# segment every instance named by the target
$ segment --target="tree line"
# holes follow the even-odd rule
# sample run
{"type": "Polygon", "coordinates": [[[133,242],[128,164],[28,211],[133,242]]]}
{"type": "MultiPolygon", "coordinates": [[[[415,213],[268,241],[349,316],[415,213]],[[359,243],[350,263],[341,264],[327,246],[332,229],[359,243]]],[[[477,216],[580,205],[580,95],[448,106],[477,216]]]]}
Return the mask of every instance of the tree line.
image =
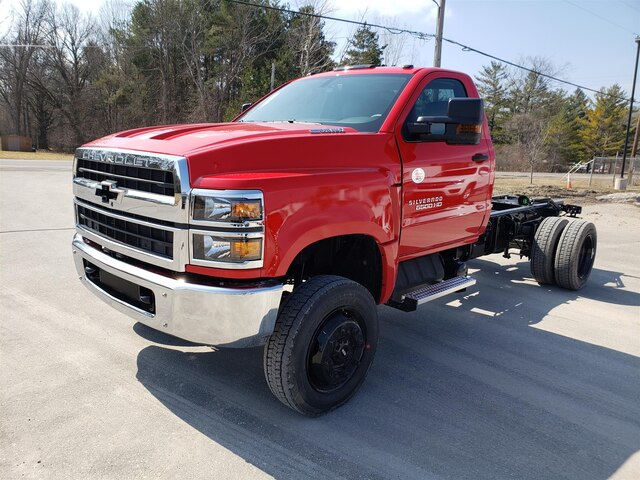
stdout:
{"type": "MultiPolygon", "coordinates": [[[[244,5],[225,0],[141,0],[131,8],[115,0],[107,1],[98,19],[70,4],[58,4],[52,0],[23,0],[15,12],[12,25],[0,43],[16,47],[0,47],[0,104],[2,115],[1,132],[33,136],[39,148],[72,149],[88,140],[119,130],[147,125],[189,122],[217,122],[230,119],[238,112],[243,102],[257,99],[269,92],[272,81],[277,85],[296,77],[332,68],[335,43],[325,39],[323,22],[317,17],[286,13],[244,5]]],[[[313,13],[323,2],[313,2],[300,8],[300,12],[313,13]]],[[[259,5],[273,5],[269,0],[258,0],[259,5]]]]}
{"type": "MultiPolygon", "coordinates": [[[[382,64],[386,48],[377,32],[365,24],[356,29],[337,60],[336,45],[327,35],[322,18],[247,5],[228,0],[140,0],[130,7],[120,0],[107,0],[98,16],[84,13],[71,4],[59,4],[53,0],[22,0],[14,12],[7,32],[0,40],[0,76],[0,133],[31,136],[36,147],[70,151],[84,142],[116,131],[148,125],[191,122],[219,122],[234,118],[244,102],[254,101],[269,92],[272,84],[278,85],[293,78],[331,69],[338,64],[382,64]]],[[[626,95],[617,84],[604,89],[591,100],[579,88],[571,93],[553,86],[549,78],[491,62],[475,77],[500,158],[518,159],[533,169],[558,169],[595,155],[613,155],[621,149],[624,138],[626,95]]],[[[298,7],[299,12],[313,15],[327,13],[328,0],[310,0],[298,7]]],[[[555,74],[554,66],[544,59],[527,59],[534,72],[555,74]]],[[[283,6],[276,0],[253,0],[254,4],[266,7],[283,6]]]]}
{"type": "Polygon", "coordinates": [[[475,78],[480,95],[484,99],[487,118],[498,155],[503,164],[498,166],[506,169],[524,165],[533,170],[563,171],[570,165],[588,160],[596,156],[614,156],[622,153],[626,130],[626,117],[628,113],[626,94],[618,84],[602,89],[591,100],[579,87],[570,93],[561,88],[554,88],[553,83],[545,74],[551,76],[557,75],[557,69],[547,60],[540,58],[528,58],[523,61],[531,71],[512,68],[497,62],[484,66],[475,78]],[[520,160],[521,165],[513,165],[520,160]]]}

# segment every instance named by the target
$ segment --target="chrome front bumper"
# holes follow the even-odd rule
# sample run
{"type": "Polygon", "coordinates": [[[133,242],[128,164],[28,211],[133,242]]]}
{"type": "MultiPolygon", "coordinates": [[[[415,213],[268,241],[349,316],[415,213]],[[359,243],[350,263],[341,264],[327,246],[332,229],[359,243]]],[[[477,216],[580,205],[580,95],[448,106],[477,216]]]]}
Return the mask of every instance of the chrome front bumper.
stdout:
{"type": "Polygon", "coordinates": [[[245,289],[218,287],[189,283],[160,275],[118,260],[87,244],[80,235],[76,234],[72,242],[75,266],[79,277],[90,290],[105,302],[136,320],[152,328],[183,339],[203,344],[237,348],[262,345],[273,331],[283,289],[282,283],[245,289]],[[85,270],[85,261],[109,274],[153,292],[155,308],[153,313],[139,308],[109,293],[89,278],[85,270]]]}

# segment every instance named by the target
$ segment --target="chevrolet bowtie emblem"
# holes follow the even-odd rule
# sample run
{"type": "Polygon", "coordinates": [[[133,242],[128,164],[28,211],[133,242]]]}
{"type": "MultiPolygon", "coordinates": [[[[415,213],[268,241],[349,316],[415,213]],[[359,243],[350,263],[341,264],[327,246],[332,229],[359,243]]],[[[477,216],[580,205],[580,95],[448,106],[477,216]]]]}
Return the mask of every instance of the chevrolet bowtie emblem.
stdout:
{"type": "Polygon", "coordinates": [[[99,187],[96,189],[95,194],[101,197],[103,203],[109,203],[109,201],[117,199],[119,194],[124,192],[122,190],[117,188],[117,182],[108,180],[106,180],[101,182],[99,187]]]}

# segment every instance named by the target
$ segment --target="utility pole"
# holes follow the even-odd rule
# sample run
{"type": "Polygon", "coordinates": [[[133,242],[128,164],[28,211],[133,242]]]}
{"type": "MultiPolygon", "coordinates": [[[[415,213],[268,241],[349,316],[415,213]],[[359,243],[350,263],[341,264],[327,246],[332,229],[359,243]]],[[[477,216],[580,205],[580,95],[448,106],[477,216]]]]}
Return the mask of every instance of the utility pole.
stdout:
{"type": "Polygon", "coordinates": [[[438,16],[437,21],[435,42],[434,61],[433,67],[441,67],[441,60],[442,44],[443,30],[445,7],[446,0],[438,0],[441,2],[437,4],[436,0],[432,0],[438,7],[438,16]]]}
{"type": "MultiPolygon", "coordinates": [[[[624,178],[624,172],[626,161],[627,155],[627,151],[631,121],[633,110],[634,96],[637,76],[638,68],[638,62],[640,55],[640,36],[636,36],[635,41],[637,45],[636,62],[635,60],[634,75],[632,85],[631,97],[626,131],[624,148],[623,151],[623,158],[622,162],[621,179],[624,178]]],[[[623,189],[625,188],[622,183],[621,188],[623,189]]]]}

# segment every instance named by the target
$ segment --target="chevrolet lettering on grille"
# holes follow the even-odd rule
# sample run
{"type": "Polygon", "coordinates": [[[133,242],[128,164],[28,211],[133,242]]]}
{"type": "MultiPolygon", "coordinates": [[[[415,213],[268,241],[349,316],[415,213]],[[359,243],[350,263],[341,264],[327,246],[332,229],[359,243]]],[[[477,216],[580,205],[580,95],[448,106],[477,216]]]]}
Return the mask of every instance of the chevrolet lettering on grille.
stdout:
{"type": "Polygon", "coordinates": [[[171,171],[173,167],[174,161],[151,155],[140,155],[132,153],[115,152],[102,150],[88,149],[79,149],[81,159],[110,164],[121,165],[155,169],[171,171]]]}

